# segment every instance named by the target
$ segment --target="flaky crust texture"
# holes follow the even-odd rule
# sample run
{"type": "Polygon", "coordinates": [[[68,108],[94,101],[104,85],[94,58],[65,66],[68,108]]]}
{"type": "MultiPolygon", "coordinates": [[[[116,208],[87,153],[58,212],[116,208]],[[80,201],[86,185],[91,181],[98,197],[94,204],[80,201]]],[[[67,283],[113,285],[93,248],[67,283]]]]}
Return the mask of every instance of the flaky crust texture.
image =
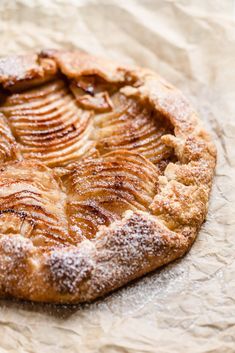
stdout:
{"type": "MultiPolygon", "coordinates": [[[[47,246],[39,246],[30,235],[34,222],[38,222],[38,230],[45,231],[40,224],[40,217],[28,220],[27,209],[16,215],[14,201],[7,209],[0,211],[0,297],[15,297],[35,301],[63,303],[75,303],[93,300],[147,273],[184,255],[192,244],[206,215],[216,160],[216,150],[210,138],[201,125],[197,115],[190,104],[178,90],[152,71],[136,67],[126,67],[77,51],[71,52],[47,50],[39,54],[7,57],[0,60],[0,81],[1,89],[0,98],[5,102],[5,95],[17,94],[25,89],[32,89],[48,82],[59,76],[68,81],[74,82],[81,77],[95,76],[112,86],[118,86],[121,93],[128,99],[136,99],[171,125],[172,131],[161,136],[161,143],[172,151],[175,157],[168,161],[164,171],[156,176],[156,189],[148,191],[151,199],[146,209],[125,209],[122,216],[107,225],[100,225],[94,237],[83,237],[77,242],[67,240],[65,233],[58,243],[55,239],[47,246]],[[15,221],[15,216],[24,220],[24,228],[11,229],[10,223],[15,221]]],[[[27,159],[25,150],[18,149],[18,140],[3,108],[0,118],[0,142],[5,146],[0,155],[0,195],[4,198],[9,196],[5,191],[13,171],[17,177],[15,183],[21,184],[20,173],[24,169],[24,184],[32,176],[35,188],[29,191],[36,193],[36,186],[40,189],[44,201],[34,207],[34,212],[41,212],[45,216],[51,198],[56,209],[52,224],[64,224],[63,229],[69,229],[69,218],[62,211],[67,199],[67,190],[62,178],[69,168],[78,168],[80,161],[60,166],[51,158],[47,165],[42,161],[38,162],[35,157],[27,159]],[[38,181],[41,174],[44,182],[38,181]]],[[[149,169],[153,163],[146,160],[149,169]]],[[[103,101],[102,110],[108,103],[103,101]]],[[[129,154],[126,158],[130,162],[129,154]]]]}

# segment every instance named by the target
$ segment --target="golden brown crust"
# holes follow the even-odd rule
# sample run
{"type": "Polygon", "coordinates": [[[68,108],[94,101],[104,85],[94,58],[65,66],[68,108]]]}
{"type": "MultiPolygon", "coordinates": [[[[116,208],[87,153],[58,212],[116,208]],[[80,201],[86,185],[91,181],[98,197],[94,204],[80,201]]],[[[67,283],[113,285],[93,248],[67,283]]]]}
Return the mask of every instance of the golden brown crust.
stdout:
{"type": "Polygon", "coordinates": [[[46,81],[55,75],[57,71],[56,63],[52,60],[44,58],[40,58],[38,55],[34,54],[29,55],[13,56],[5,57],[0,59],[0,84],[2,84],[4,88],[9,89],[16,89],[21,87],[22,84],[24,88],[28,85],[32,86],[46,81]]]}
{"type": "Polygon", "coordinates": [[[77,78],[83,75],[97,75],[111,82],[123,82],[127,80],[128,69],[121,67],[114,63],[107,60],[92,56],[86,53],[82,52],[72,52],[52,50],[45,50],[40,53],[39,57],[43,59],[54,59],[63,74],[70,78],[77,78]]]}
{"type": "MultiPolygon", "coordinates": [[[[193,242],[206,215],[216,160],[215,148],[191,106],[179,91],[153,72],[144,69],[123,67],[80,52],[43,51],[40,55],[5,58],[0,61],[0,81],[4,98],[0,106],[2,113],[0,117],[0,198],[2,202],[0,208],[0,295],[39,301],[64,303],[89,301],[107,293],[150,271],[184,255],[193,242]],[[51,100],[47,98],[54,81],[26,94],[16,94],[9,97],[5,90],[10,88],[14,92],[49,81],[58,75],[64,77],[85,90],[82,109],[88,109],[90,118],[93,111],[106,114],[94,119],[95,125],[84,138],[89,140],[89,153],[77,154],[71,148],[69,140],[80,145],[71,128],[67,133],[69,139],[55,128],[64,115],[55,115],[53,109],[44,117],[45,107],[56,99],[62,108],[68,103],[74,106],[74,99],[67,97],[68,93],[56,83],[57,90],[51,100]],[[30,129],[30,137],[38,129],[38,142],[32,146],[27,143],[28,132],[23,124],[32,116],[36,119],[50,119],[49,137],[48,148],[44,150],[44,123],[39,122],[30,129]],[[109,113],[116,101],[115,91],[110,101],[108,84],[118,87],[121,109],[109,113]],[[101,97],[106,97],[106,102],[97,99],[101,92],[89,92],[90,77],[98,82],[102,88],[101,97]],[[158,136],[149,117],[160,120],[165,130],[158,136]],[[112,135],[117,129],[122,136],[117,135],[110,141],[105,134],[109,131],[112,135]],[[79,84],[81,77],[85,78],[86,84],[79,84]],[[139,102],[133,111],[133,100],[139,102]],[[124,135],[129,128],[132,135],[124,135]],[[59,142],[63,138],[66,149],[59,142]],[[95,202],[87,204],[86,198],[95,202]],[[131,152],[119,147],[131,148],[131,152]],[[98,171],[103,180],[96,177],[98,171]],[[102,142],[95,144],[93,138],[102,142]],[[85,212],[84,219],[79,213],[85,212]]],[[[72,125],[80,126],[70,113],[66,113],[72,125]]],[[[63,119],[63,128],[67,129],[68,122],[63,119]]]]}

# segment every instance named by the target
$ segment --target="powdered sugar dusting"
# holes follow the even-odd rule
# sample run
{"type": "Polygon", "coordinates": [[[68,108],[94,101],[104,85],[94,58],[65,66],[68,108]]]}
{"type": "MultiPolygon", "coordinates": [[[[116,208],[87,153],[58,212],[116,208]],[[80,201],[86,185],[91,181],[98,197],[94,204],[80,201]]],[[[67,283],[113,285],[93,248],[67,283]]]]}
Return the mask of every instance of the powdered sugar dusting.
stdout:
{"type": "Polygon", "coordinates": [[[4,286],[5,289],[8,289],[8,286],[11,286],[12,281],[16,280],[19,281],[19,273],[23,271],[25,267],[25,262],[27,259],[31,250],[34,248],[31,243],[28,239],[23,237],[19,235],[9,236],[4,236],[4,235],[0,237],[0,254],[1,252],[0,261],[0,288],[4,286]]]}
{"type": "Polygon", "coordinates": [[[86,280],[89,276],[94,266],[92,259],[88,257],[88,251],[84,254],[85,252],[74,249],[69,250],[55,251],[51,253],[48,259],[47,263],[50,269],[51,277],[52,282],[56,288],[60,293],[65,293],[74,294],[77,290],[82,281],[86,280]]]}

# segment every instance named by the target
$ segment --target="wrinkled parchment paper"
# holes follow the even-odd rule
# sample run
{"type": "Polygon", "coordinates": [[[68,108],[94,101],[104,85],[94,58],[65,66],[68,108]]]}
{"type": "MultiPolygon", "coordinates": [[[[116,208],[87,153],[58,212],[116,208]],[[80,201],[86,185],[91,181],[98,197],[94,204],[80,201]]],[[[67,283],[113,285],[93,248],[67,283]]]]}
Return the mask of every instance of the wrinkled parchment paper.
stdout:
{"type": "Polygon", "coordinates": [[[55,353],[176,353],[235,353],[235,209],[234,205],[235,197],[234,183],[235,171],[235,2],[231,0],[138,0],[113,1],[45,0],[1,0],[0,5],[0,55],[47,47],[79,47],[89,52],[110,57],[125,63],[134,63],[154,69],[181,89],[189,97],[199,112],[207,128],[213,136],[218,149],[218,165],[207,220],[189,254],[182,259],[90,305],[65,307],[4,301],[0,301],[0,352],[55,353]]]}

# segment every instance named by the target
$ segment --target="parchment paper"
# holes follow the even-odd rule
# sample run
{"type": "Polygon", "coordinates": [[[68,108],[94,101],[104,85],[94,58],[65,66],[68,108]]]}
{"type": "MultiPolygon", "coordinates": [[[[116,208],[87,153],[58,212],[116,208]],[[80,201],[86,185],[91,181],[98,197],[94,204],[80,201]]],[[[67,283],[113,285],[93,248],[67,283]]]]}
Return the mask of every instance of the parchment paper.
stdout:
{"type": "Polygon", "coordinates": [[[234,0],[184,0],[174,1],[150,0],[84,1],[8,0],[0,2],[0,55],[47,47],[79,47],[93,53],[110,57],[126,63],[135,63],[154,69],[182,90],[191,99],[214,138],[218,149],[218,165],[207,220],[189,254],[182,259],[90,305],[65,307],[4,301],[0,302],[0,352],[64,353],[177,353],[230,353],[235,352],[235,209],[234,205],[235,197],[234,183],[235,175],[235,45],[234,0]]]}

